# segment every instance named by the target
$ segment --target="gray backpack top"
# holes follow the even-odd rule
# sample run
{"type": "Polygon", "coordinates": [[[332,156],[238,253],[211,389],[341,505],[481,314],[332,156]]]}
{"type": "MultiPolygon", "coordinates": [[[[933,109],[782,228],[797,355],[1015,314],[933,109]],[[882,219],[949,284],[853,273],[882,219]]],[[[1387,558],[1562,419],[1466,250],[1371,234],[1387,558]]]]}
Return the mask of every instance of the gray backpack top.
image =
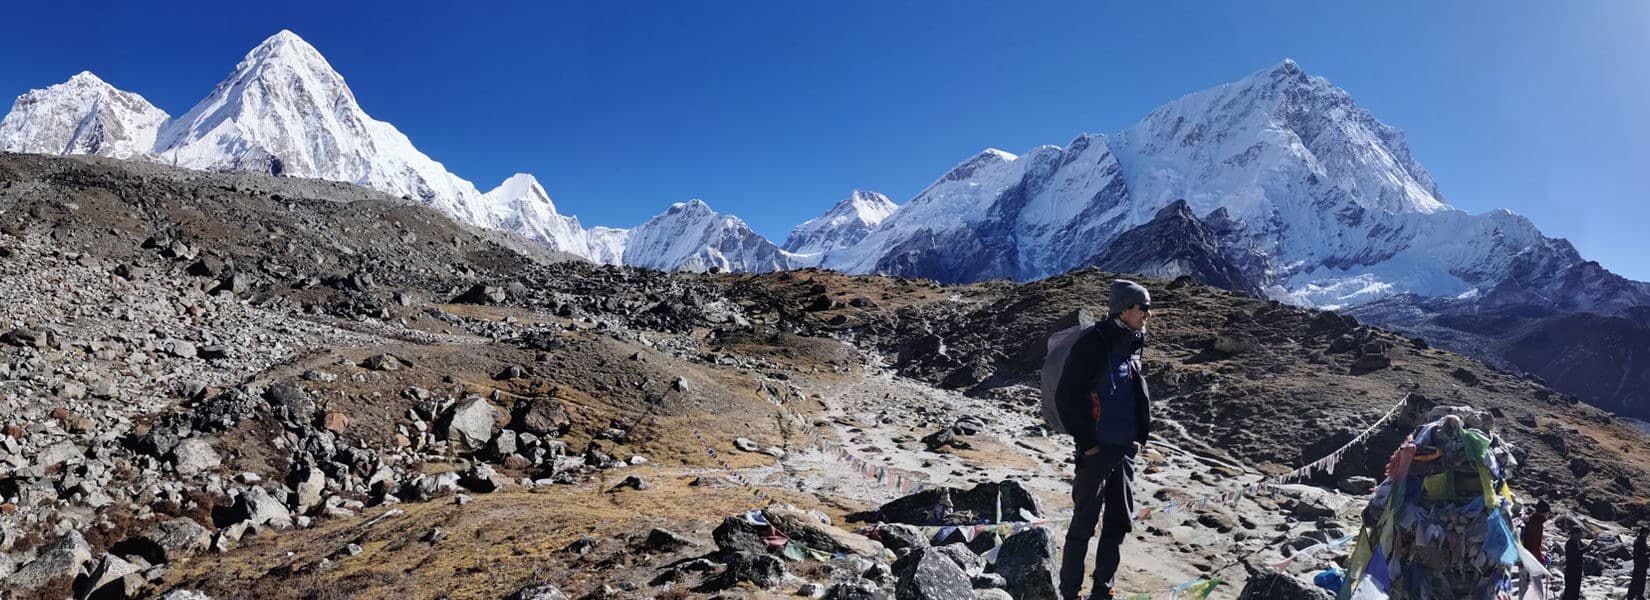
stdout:
{"type": "Polygon", "coordinates": [[[1051,334],[1047,342],[1047,351],[1041,371],[1042,404],[1044,420],[1048,428],[1054,432],[1064,434],[1069,433],[1061,421],[1057,401],[1057,391],[1066,361],[1075,342],[1090,330],[1094,325],[1086,310],[1081,309],[1061,321],[1064,323],[1076,323],[1051,334]]]}

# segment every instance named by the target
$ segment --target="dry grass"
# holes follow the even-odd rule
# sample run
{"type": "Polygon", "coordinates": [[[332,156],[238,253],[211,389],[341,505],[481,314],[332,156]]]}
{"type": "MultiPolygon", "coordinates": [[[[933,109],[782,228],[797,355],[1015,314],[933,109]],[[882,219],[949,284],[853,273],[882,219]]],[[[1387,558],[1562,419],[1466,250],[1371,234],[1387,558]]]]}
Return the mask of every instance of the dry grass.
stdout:
{"type": "MultiPolygon", "coordinates": [[[[179,567],[167,583],[203,590],[217,597],[326,598],[332,593],[361,598],[494,598],[526,584],[548,580],[573,596],[601,586],[627,580],[645,584],[666,563],[714,550],[709,533],[722,518],[758,506],[755,498],[740,488],[718,489],[687,486],[690,477],[672,476],[665,470],[636,469],[649,483],[649,490],[603,493],[595,486],[563,486],[480,495],[463,508],[442,501],[397,506],[406,513],[364,526],[387,509],[377,509],[359,519],[327,521],[312,529],[259,536],[227,555],[203,555],[179,567]],[[628,542],[655,527],[668,527],[699,543],[675,555],[650,557],[628,550],[628,542]],[[587,535],[602,541],[597,550],[581,557],[561,551],[576,540],[587,535]],[[365,552],[353,557],[334,556],[337,550],[350,543],[360,544],[365,552]],[[421,540],[433,528],[441,528],[449,537],[434,545],[421,540]],[[330,555],[334,567],[318,573],[305,568],[330,555]]],[[[811,508],[822,508],[809,497],[769,490],[788,502],[811,508]]]]}

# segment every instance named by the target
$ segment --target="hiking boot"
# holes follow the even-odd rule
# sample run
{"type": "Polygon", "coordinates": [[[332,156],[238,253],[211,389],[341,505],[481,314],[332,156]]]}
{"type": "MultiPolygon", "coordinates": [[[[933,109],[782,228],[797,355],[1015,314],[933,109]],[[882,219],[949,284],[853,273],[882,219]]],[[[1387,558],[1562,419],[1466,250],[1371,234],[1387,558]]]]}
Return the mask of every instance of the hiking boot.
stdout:
{"type": "Polygon", "coordinates": [[[1087,598],[1090,600],[1113,600],[1115,597],[1115,591],[1108,588],[1100,587],[1094,590],[1092,594],[1087,598]]]}

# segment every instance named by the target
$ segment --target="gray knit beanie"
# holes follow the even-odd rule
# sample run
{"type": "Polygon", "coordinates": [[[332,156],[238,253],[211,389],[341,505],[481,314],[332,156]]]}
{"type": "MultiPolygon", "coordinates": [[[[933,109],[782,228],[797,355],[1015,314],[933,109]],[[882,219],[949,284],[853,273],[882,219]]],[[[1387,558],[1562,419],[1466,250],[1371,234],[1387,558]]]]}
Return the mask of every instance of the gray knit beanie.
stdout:
{"type": "Polygon", "coordinates": [[[1149,292],[1142,286],[1137,283],[1127,280],[1120,279],[1112,281],[1108,303],[1108,310],[1109,316],[1117,316],[1128,308],[1138,304],[1150,304],[1149,292]]]}

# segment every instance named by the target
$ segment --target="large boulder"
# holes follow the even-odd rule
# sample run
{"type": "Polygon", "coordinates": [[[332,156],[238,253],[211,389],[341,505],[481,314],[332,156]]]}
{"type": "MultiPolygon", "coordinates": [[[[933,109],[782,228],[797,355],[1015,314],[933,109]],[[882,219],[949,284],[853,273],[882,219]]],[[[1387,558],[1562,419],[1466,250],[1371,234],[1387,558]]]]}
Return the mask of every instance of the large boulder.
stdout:
{"type": "Polygon", "coordinates": [[[24,590],[36,590],[60,581],[71,581],[82,575],[85,564],[92,559],[90,545],[79,533],[71,533],[56,540],[51,544],[41,549],[36,558],[18,569],[3,581],[6,587],[24,590]]]}
{"type": "Polygon", "coordinates": [[[122,556],[139,556],[153,564],[172,562],[192,555],[209,547],[211,542],[211,531],[188,517],[179,517],[155,524],[137,535],[115,546],[111,551],[122,556]]]}
{"type": "Polygon", "coordinates": [[[446,428],[447,441],[455,449],[464,453],[472,453],[485,450],[497,430],[497,419],[500,412],[484,399],[477,397],[473,397],[455,407],[446,428]]]}
{"type": "Polygon", "coordinates": [[[135,598],[146,583],[141,574],[142,568],[113,554],[103,554],[84,576],[77,578],[74,586],[78,598],[135,598]]]}
{"type": "Polygon", "coordinates": [[[788,573],[783,561],[776,556],[746,552],[736,552],[730,556],[723,582],[729,586],[742,582],[749,582],[760,588],[767,589],[773,588],[782,583],[788,573]]]}
{"type": "Polygon", "coordinates": [[[551,398],[537,398],[535,399],[518,401],[513,408],[514,420],[520,430],[537,435],[561,435],[570,425],[570,420],[562,403],[551,398]]]}
{"type": "Polygon", "coordinates": [[[723,523],[713,530],[713,539],[724,556],[729,556],[738,552],[748,552],[757,553],[766,552],[767,546],[763,538],[767,535],[767,526],[759,525],[740,517],[729,517],[724,519],[723,523]]]}
{"type": "Polygon", "coordinates": [[[270,526],[278,528],[292,527],[291,514],[283,503],[275,498],[261,487],[252,487],[243,492],[234,504],[227,509],[226,518],[219,520],[220,527],[243,522],[253,526],[270,526]]]}
{"type": "Polygon", "coordinates": [[[865,537],[823,524],[815,517],[805,512],[788,507],[772,506],[763,511],[767,521],[791,538],[811,548],[834,554],[853,554],[872,557],[881,555],[882,550],[876,543],[865,537]]]}
{"type": "Polygon", "coordinates": [[[893,523],[902,523],[916,525],[952,525],[973,524],[982,521],[997,522],[999,506],[1001,521],[1020,521],[1022,512],[1041,517],[1042,509],[1035,496],[1014,481],[982,483],[968,490],[939,487],[926,489],[892,501],[873,511],[854,513],[847,516],[850,521],[893,523]]]}
{"type": "Polygon", "coordinates": [[[896,577],[895,596],[897,600],[968,600],[974,597],[970,579],[951,557],[935,548],[920,548],[912,551],[892,566],[896,577]]]}
{"type": "Polygon", "coordinates": [[[204,472],[220,464],[221,458],[206,440],[199,438],[191,438],[180,442],[173,450],[173,463],[178,474],[185,477],[193,476],[204,472]]]}
{"type": "Polygon", "coordinates": [[[1254,569],[1239,596],[1239,600],[1331,600],[1332,596],[1326,591],[1310,583],[1268,568],[1254,569]]]}
{"type": "Polygon", "coordinates": [[[1058,589],[1058,556],[1055,539],[1049,530],[1043,527],[1035,527],[1012,535],[1001,545],[993,569],[1007,581],[1007,589],[1016,600],[1059,600],[1058,589]]]}

